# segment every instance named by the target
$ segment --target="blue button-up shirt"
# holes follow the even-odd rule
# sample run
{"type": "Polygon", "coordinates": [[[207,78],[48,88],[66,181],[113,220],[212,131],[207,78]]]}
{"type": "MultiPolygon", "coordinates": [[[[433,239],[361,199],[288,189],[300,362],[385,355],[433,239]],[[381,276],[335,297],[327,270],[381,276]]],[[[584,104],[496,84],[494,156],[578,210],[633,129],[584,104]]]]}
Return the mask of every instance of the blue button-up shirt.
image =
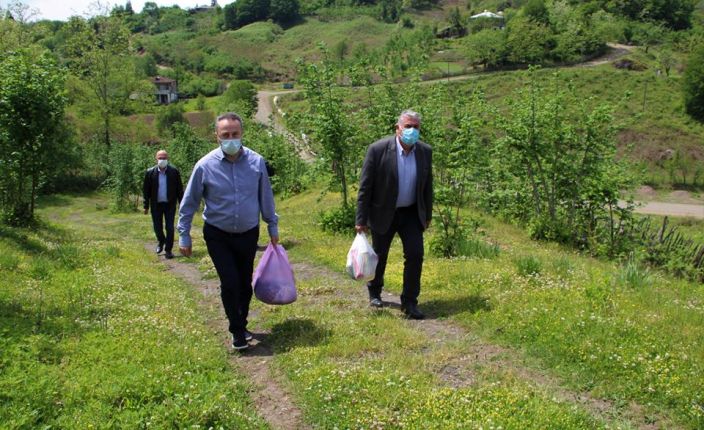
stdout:
{"type": "Polygon", "coordinates": [[[232,233],[243,233],[259,225],[259,214],[267,222],[269,235],[273,237],[278,235],[278,216],[275,212],[274,197],[263,157],[248,148],[244,147],[236,161],[232,162],[227,159],[220,148],[215,149],[199,160],[195,166],[187,186],[180,206],[178,227],[179,235],[179,246],[186,247],[192,246],[190,234],[192,219],[200,204],[201,198],[206,202],[202,216],[205,222],[224,231],[232,233]]]}
{"type": "Polygon", "coordinates": [[[168,202],[167,191],[167,180],[166,169],[162,170],[157,167],[158,173],[158,183],[157,198],[157,202],[164,203],[168,202]]]}
{"type": "Polygon", "coordinates": [[[398,195],[396,205],[397,208],[410,206],[416,203],[416,190],[417,172],[415,154],[415,145],[412,146],[408,154],[405,154],[397,136],[396,138],[397,148],[398,191],[398,195]]]}

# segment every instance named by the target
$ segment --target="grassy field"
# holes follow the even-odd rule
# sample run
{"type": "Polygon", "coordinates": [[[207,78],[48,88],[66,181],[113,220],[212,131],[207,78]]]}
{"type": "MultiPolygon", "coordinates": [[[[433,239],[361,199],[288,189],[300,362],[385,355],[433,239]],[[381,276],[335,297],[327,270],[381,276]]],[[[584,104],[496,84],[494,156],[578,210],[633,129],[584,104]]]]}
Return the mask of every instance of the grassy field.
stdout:
{"type": "MultiPolygon", "coordinates": [[[[337,195],[320,200],[317,190],[278,202],[281,236],[295,266],[300,297],[294,305],[275,307],[254,303],[253,331],[269,333],[264,341],[273,351],[271,370],[302,412],[305,422],[316,428],[502,428],[506,429],[661,428],[701,428],[704,424],[704,346],[704,293],[701,287],[640,269],[636,283],[621,267],[576,255],[557,246],[532,242],[519,230],[480,215],[482,238],[500,244],[500,255],[493,259],[439,259],[426,254],[420,305],[431,317],[423,322],[406,321],[393,306],[376,313],[367,307],[364,287],[343,276],[344,259],[352,236],[323,234],[316,225],[315,211],[336,204],[337,195]]],[[[39,211],[46,222],[36,231],[0,229],[0,275],[5,286],[0,291],[0,391],[3,405],[0,421],[7,428],[72,427],[88,428],[182,427],[266,428],[248,396],[249,378],[230,365],[223,341],[206,322],[214,316],[200,306],[195,288],[165,269],[151,251],[153,239],[148,218],[140,214],[111,214],[102,195],[47,198],[39,211]]],[[[393,244],[385,289],[395,296],[401,291],[400,243],[393,244]]],[[[195,257],[176,264],[196,264],[210,278],[211,268],[198,229],[194,229],[195,257]]]]}
{"type": "Polygon", "coordinates": [[[144,249],[144,242],[152,243],[147,227],[147,217],[134,215],[115,215],[106,210],[106,200],[97,196],[57,197],[44,202],[41,214],[47,221],[35,231],[0,227],[0,356],[0,428],[183,428],[219,426],[227,428],[266,428],[266,424],[254,412],[246,392],[248,382],[228,365],[227,352],[204,322],[208,316],[198,312],[196,295],[191,287],[168,273],[152,254],[144,249]]]}

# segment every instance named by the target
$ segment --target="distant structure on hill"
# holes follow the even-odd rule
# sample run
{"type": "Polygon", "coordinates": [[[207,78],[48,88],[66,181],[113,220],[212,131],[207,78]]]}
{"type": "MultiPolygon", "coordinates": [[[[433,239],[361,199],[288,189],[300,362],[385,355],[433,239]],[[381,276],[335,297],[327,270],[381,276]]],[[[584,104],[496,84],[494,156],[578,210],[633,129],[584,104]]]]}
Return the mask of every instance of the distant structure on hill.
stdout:
{"type": "Polygon", "coordinates": [[[503,12],[494,13],[487,10],[484,10],[483,12],[470,16],[470,20],[472,20],[477,26],[477,23],[485,23],[483,24],[479,24],[479,28],[486,28],[503,29],[505,25],[505,21],[504,19],[503,12]]]}
{"type": "Polygon", "coordinates": [[[470,19],[490,18],[491,19],[504,19],[503,14],[502,12],[494,13],[487,10],[485,10],[481,13],[477,14],[471,16],[470,19]]]}
{"type": "Polygon", "coordinates": [[[155,86],[155,90],[156,102],[160,104],[169,104],[178,101],[178,92],[177,81],[169,78],[160,76],[157,76],[151,79],[152,82],[155,86]]]}
{"type": "Polygon", "coordinates": [[[218,5],[217,0],[212,0],[210,5],[197,5],[193,8],[189,9],[190,14],[191,13],[195,13],[204,12],[215,9],[219,6],[218,5]]]}

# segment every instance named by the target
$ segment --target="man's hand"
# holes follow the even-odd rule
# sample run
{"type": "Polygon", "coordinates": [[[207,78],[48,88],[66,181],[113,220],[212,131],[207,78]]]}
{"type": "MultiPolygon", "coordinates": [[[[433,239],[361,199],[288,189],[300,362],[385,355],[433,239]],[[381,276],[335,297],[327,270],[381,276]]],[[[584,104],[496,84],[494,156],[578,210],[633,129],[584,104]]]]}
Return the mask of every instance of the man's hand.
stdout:
{"type": "Polygon", "coordinates": [[[148,208],[144,208],[144,213],[145,215],[148,214],[148,208]]]}
{"type": "Polygon", "coordinates": [[[271,242],[274,246],[278,245],[279,239],[279,237],[277,236],[272,236],[271,238],[271,242]]]}
{"type": "Polygon", "coordinates": [[[362,225],[356,225],[355,227],[355,231],[358,233],[367,233],[369,229],[368,230],[368,226],[362,225]]]}
{"type": "Polygon", "coordinates": [[[192,254],[192,248],[191,246],[185,247],[186,246],[181,246],[179,249],[181,254],[186,257],[190,257],[192,254]]]}

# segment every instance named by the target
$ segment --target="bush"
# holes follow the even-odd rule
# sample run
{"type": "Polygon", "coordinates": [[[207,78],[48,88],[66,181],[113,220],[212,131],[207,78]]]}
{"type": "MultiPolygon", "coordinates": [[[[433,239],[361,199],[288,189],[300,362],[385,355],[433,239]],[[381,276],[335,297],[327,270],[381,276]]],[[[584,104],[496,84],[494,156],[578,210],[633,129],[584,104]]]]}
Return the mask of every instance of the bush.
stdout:
{"type": "Polygon", "coordinates": [[[462,240],[459,245],[459,255],[467,257],[472,257],[485,259],[489,259],[497,257],[501,251],[497,243],[489,243],[478,238],[469,237],[462,240]]]}
{"type": "Polygon", "coordinates": [[[704,46],[701,46],[691,53],[684,74],[682,81],[682,89],[684,97],[684,102],[687,113],[694,118],[704,123],[704,46]]]}
{"type": "MultiPolygon", "coordinates": [[[[156,116],[156,123],[160,135],[172,130],[173,125],[186,122],[183,116],[183,106],[177,103],[173,103],[159,110],[156,116]]],[[[171,132],[172,136],[173,132],[171,132]]]]}
{"type": "Polygon", "coordinates": [[[354,232],[356,218],[355,217],[355,208],[351,205],[344,205],[325,211],[318,212],[318,222],[324,232],[325,231],[335,233],[350,233],[354,232]]]}
{"type": "Polygon", "coordinates": [[[257,91],[253,84],[247,80],[233,80],[220,98],[220,111],[236,111],[245,118],[251,118],[256,112],[258,102],[257,91]],[[230,106],[236,106],[235,110],[230,106]]]}
{"type": "Polygon", "coordinates": [[[517,271],[519,275],[524,277],[537,275],[541,273],[542,268],[542,264],[540,260],[533,256],[518,256],[514,261],[517,271]]]}
{"type": "Polygon", "coordinates": [[[145,171],[153,157],[149,148],[138,144],[125,143],[113,145],[109,153],[108,176],[104,184],[105,188],[109,190],[112,197],[112,209],[117,212],[132,212],[137,210],[141,196],[142,186],[145,171]]]}
{"type": "Polygon", "coordinates": [[[647,268],[642,268],[633,256],[627,261],[626,265],[621,268],[617,275],[617,282],[619,285],[629,287],[635,289],[640,289],[649,286],[652,282],[650,274],[647,268]]]}
{"type": "Polygon", "coordinates": [[[270,178],[274,192],[286,196],[296,194],[304,190],[312,180],[309,165],[300,158],[296,152],[296,148],[284,136],[272,133],[263,127],[253,124],[247,124],[246,145],[256,151],[266,159],[273,171],[270,178]]]}

